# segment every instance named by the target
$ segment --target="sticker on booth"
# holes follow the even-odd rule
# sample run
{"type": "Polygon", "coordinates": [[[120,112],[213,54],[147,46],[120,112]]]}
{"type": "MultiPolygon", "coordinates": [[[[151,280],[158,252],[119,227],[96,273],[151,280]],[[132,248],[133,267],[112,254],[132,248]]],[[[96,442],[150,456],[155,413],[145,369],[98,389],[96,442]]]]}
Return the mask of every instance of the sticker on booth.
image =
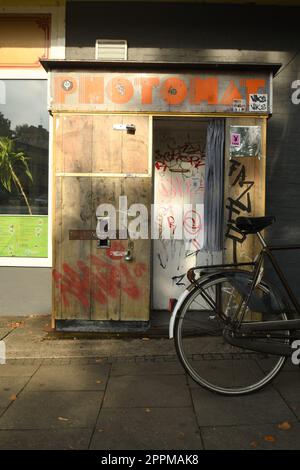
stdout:
{"type": "Polygon", "coordinates": [[[262,146],[261,137],[261,126],[230,126],[230,158],[243,157],[261,157],[261,150],[262,146]]]}
{"type": "Polygon", "coordinates": [[[249,94],[249,111],[254,112],[266,112],[268,109],[268,95],[266,94],[249,94]]]}

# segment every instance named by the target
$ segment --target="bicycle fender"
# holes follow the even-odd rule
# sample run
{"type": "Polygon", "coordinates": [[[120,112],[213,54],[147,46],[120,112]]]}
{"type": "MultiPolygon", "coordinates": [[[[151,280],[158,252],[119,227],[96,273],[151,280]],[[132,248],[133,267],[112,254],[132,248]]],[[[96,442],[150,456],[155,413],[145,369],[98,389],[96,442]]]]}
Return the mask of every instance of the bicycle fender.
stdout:
{"type": "Polygon", "coordinates": [[[169,324],[169,339],[173,339],[174,335],[174,330],[175,318],[179,309],[186,298],[190,292],[190,289],[186,289],[179,297],[171,316],[171,318],[169,324]]]}
{"type": "MultiPolygon", "coordinates": [[[[177,314],[178,311],[188,295],[195,286],[194,284],[190,284],[188,287],[179,297],[175,307],[172,313],[171,318],[169,324],[169,339],[173,339],[174,337],[174,330],[175,318],[177,314]]],[[[200,282],[202,283],[219,275],[225,273],[223,272],[225,271],[220,269],[213,272],[204,273],[201,277],[201,281],[200,282]]],[[[249,271],[239,270],[239,272],[248,274],[249,276],[249,271]]],[[[233,272],[229,270],[225,272],[227,274],[233,272]]],[[[234,270],[235,273],[238,270],[234,270]]]]}

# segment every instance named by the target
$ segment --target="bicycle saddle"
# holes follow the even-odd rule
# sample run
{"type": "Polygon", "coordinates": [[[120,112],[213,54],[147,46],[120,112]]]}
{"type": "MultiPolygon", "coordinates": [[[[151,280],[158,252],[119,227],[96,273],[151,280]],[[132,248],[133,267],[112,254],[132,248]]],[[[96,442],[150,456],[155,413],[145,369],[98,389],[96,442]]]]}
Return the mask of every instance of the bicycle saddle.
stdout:
{"type": "Polygon", "coordinates": [[[259,232],[276,221],[276,218],[273,216],[265,216],[263,217],[238,217],[236,220],[236,227],[242,232],[246,234],[253,234],[259,232]]]}

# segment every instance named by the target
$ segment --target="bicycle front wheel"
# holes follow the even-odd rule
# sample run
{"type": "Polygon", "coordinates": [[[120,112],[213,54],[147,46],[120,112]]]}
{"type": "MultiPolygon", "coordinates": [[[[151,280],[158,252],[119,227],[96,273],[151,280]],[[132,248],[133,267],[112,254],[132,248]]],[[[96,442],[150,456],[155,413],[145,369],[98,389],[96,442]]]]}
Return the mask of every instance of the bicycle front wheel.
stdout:
{"type": "MultiPolygon", "coordinates": [[[[178,356],[182,364],[190,376],[200,385],[212,391],[225,395],[241,395],[253,392],[261,388],[269,382],[279,373],[285,362],[285,357],[246,349],[229,344],[223,334],[225,325],[233,319],[238,319],[239,307],[251,285],[251,277],[250,273],[238,271],[231,272],[212,276],[193,289],[187,297],[178,312],[175,321],[174,332],[175,344],[178,356]]],[[[247,307],[243,321],[266,321],[283,320],[287,318],[287,308],[273,288],[263,282],[256,286],[247,307]]],[[[263,340],[287,343],[289,332],[280,330],[278,337],[263,340]]]]}

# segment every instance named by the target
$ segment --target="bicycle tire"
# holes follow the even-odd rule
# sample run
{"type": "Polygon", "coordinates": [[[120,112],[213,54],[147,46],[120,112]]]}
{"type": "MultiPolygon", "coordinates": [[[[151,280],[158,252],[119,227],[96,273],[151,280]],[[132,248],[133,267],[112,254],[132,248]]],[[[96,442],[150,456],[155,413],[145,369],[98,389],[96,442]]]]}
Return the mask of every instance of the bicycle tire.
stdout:
{"type": "MultiPolygon", "coordinates": [[[[262,354],[265,363],[258,363],[260,355],[252,351],[231,346],[225,339],[222,333],[225,325],[221,318],[219,313],[212,308],[207,308],[208,303],[203,297],[203,292],[207,293],[209,289],[213,289],[214,293],[221,292],[222,297],[222,313],[225,305],[228,311],[228,304],[226,304],[226,296],[233,298],[236,308],[238,295],[243,298],[231,279],[249,286],[251,282],[251,273],[233,270],[225,273],[213,274],[207,278],[189,293],[176,315],[174,329],[174,338],[177,354],[182,365],[193,380],[206,389],[224,395],[244,395],[257,391],[269,383],[280,371],[284,365],[287,357],[262,354]],[[253,370],[257,371],[258,379],[243,383],[242,376],[246,375],[243,366],[248,368],[247,361],[251,363],[253,370]],[[200,295],[203,302],[203,310],[195,309],[195,300],[200,295]],[[232,374],[233,386],[224,376],[232,374]],[[270,370],[266,368],[266,360],[270,362],[270,355],[272,360],[270,370]],[[235,371],[235,376],[229,371],[229,367],[235,371]],[[216,340],[219,332],[220,344],[216,340]],[[185,330],[183,325],[190,321],[185,330]],[[222,374],[218,377],[217,368],[222,374]],[[194,302],[194,308],[188,309],[194,302]],[[211,329],[214,321],[215,330],[211,329]],[[202,294],[199,294],[200,286],[202,290],[202,294]],[[215,383],[211,382],[213,376],[215,383]],[[221,350],[224,343],[224,351],[221,350]],[[236,376],[240,373],[240,379],[236,376]]],[[[267,283],[261,282],[256,286],[253,298],[258,295],[258,299],[266,296],[278,300],[278,308],[272,307],[272,312],[264,313],[265,321],[271,321],[275,318],[285,320],[289,315],[288,308],[277,291],[267,283]]],[[[261,312],[252,310],[248,309],[246,322],[252,316],[263,315],[261,312]]],[[[289,331],[286,331],[286,337],[283,341],[288,342],[289,331]]],[[[230,305],[229,313],[233,315],[233,309],[230,305]]],[[[249,369],[250,377],[254,375],[249,369]]]]}

